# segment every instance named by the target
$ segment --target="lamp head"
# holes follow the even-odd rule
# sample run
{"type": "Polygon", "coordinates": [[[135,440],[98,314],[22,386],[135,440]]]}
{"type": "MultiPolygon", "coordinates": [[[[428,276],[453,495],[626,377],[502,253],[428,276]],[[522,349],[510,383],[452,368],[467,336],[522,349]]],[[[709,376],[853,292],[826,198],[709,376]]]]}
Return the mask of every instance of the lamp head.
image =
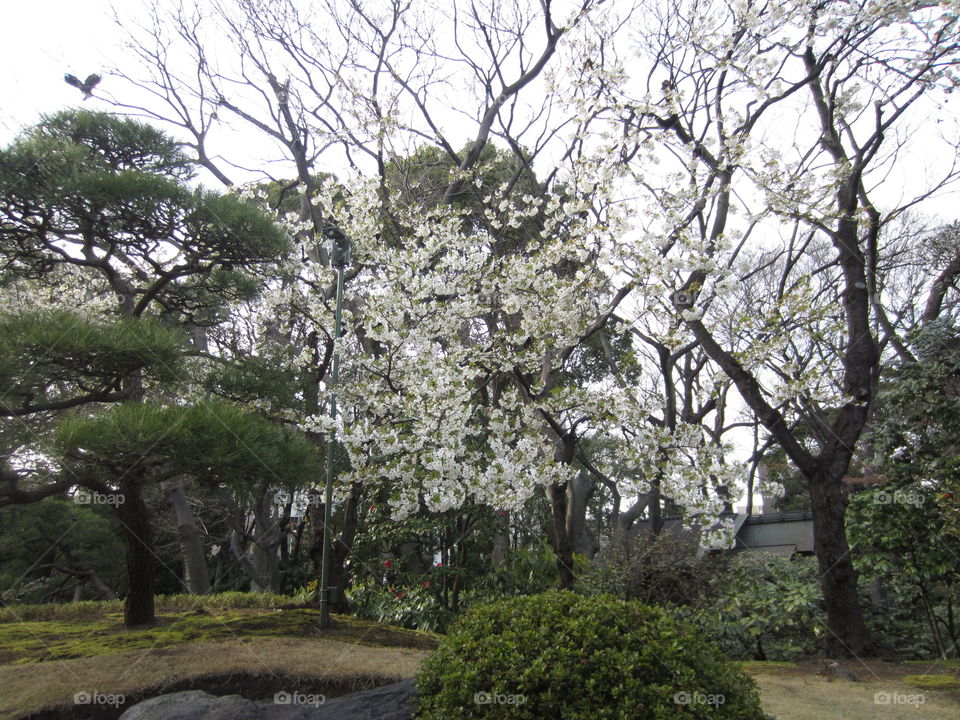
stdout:
{"type": "Polygon", "coordinates": [[[350,255],[351,243],[348,237],[336,226],[326,226],[323,231],[324,236],[332,241],[331,264],[334,267],[342,268],[350,265],[350,255]]]}

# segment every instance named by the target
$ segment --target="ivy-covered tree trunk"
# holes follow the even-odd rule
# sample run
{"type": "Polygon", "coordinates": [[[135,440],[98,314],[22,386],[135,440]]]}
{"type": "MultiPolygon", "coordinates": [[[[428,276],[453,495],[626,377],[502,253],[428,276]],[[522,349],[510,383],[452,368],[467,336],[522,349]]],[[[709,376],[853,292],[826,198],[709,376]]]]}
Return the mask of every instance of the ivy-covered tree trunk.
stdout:
{"type": "Polygon", "coordinates": [[[154,553],[152,547],[152,537],[149,514],[142,496],[142,482],[139,478],[121,483],[120,491],[123,496],[123,502],[118,504],[117,509],[121,523],[123,539],[126,547],[126,558],[128,585],[124,614],[124,623],[127,627],[152,623],[155,619],[154,600],[154,553]]]}

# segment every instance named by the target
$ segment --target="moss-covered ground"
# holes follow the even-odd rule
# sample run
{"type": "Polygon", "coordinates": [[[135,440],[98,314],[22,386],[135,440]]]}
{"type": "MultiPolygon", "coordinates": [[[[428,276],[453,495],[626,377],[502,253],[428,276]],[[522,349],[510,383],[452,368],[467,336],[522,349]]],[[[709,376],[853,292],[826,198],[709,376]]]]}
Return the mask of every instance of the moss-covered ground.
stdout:
{"type": "Polygon", "coordinates": [[[92,717],[111,719],[138,700],[181,689],[203,689],[216,694],[239,693],[251,699],[265,699],[280,691],[318,693],[329,697],[411,676],[439,641],[435,635],[334,615],[330,629],[320,629],[318,609],[291,604],[289,597],[234,594],[222,596],[157,598],[157,621],[150,626],[124,628],[122,608],[118,603],[80,603],[65,605],[7,607],[0,610],[0,720],[92,717]],[[124,706],[95,708],[74,705],[73,696],[84,691],[124,695],[124,706]]]}
{"type": "Polygon", "coordinates": [[[430,634],[360,621],[349,616],[336,616],[331,628],[322,631],[319,625],[319,611],[313,608],[270,609],[266,608],[239,608],[223,610],[206,609],[163,612],[155,625],[126,629],[122,624],[122,612],[107,612],[97,618],[25,621],[0,623],[0,664],[19,664],[78,658],[89,658],[111,653],[219,640],[277,637],[320,638],[380,647],[402,647],[428,649],[435,647],[437,640],[430,634]]]}

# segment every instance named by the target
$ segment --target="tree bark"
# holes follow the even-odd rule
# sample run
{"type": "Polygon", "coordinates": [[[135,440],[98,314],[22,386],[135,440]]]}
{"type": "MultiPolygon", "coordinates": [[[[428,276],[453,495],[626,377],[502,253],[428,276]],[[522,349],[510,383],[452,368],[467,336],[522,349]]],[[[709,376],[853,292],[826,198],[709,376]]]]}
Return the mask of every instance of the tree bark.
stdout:
{"type": "Polygon", "coordinates": [[[510,539],[509,516],[508,511],[500,510],[495,521],[495,532],[491,554],[490,565],[491,570],[496,570],[501,568],[505,565],[507,551],[510,549],[510,539]]]}
{"type": "Polygon", "coordinates": [[[229,542],[231,551],[241,567],[251,580],[251,588],[265,587],[269,587],[269,579],[259,575],[257,569],[251,560],[250,555],[244,548],[243,534],[236,529],[231,532],[229,542]]]}
{"type": "Polygon", "coordinates": [[[251,579],[251,591],[256,592],[265,592],[280,593],[280,580],[278,550],[282,538],[280,530],[280,519],[277,514],[272,489],[264,488],[254,507],[255,523],[253,553],[253,563],[256,573],[251,579]]]}
{"type": "MultiPolygon", "coordinates": [[[[330,607],[331,612],[345,614],[349,613],[349,604],[345,592],[347,577],[345,564],[352,548],[358,526],[359,512],[359,505],[362,493],[362,485],[354,484],[344,506],[343,529],[339,537],[333,537],[330,556],[330,566],[329,585],[338,589],[335,597],[332,601],[330,607]]],[[[310,556],[314,565],[315,578],[319,584],[322,568],[323,528],[324,507],[322,503],[309,505],[309,515],[317,520],[311,522],[310,543],[310,556]]],[[[313,497],[319,498],[318,494],[313,497]]]]}
{"type": "Polygon", "coordinates": [[[826,639],[827,657],[861,656],[871,651],[871,641],[862,615],[857,588],[857,577],[852,562],[845,531],[845,512],[847,501],[843,491],[842,479],[822,475],[814,478],[809,482],[814,524],[814,546],[821,578],[820,582],[828,620],[828,635],[826,639]]]}
{"type": "Polygon", "coordinates": [[[585,472],[581,472],[572,479],[567,488],[567,531],[573,553],[578,553],[592,558],[599,549],[599,543],[588,527],[586,521],[587,506],[590,498],[595,490],[596,484],[585,472]]]}
{"type": "Polygon", "coordinates": [[[183,572],[183,580],[189,594],[208,594],[210,590],[210,579],[202,539],[202,535],[190,508],[183,487],[184,478],[180,477],[161,483],[164,494],[177,528],[183,572]]]}
{"type": "Polygon", "coordinates": [[[632,529],[634,524],[642,515],[646,510],[650,502],[650,494],[639,494],[635,503],[628,509],[617,516],[616,521],[617,532],[624,537],[627,537],[632,529]]]}
{"type": "Polygon", "coordinates": [[[551,509],[553,532],[553,547],[556,558],[560,588],[568,590],[573,589],[573,552],[567,528],[567,483],[559,484],[553,483],[547,487],[546,492],[551,505],[551,509]]]}
{"type": "Polygon", "coordinates": [[[128,588],[124,612],[124,623],[127,627],[152,623],[155,618],[154,595],[154,554],[152,546],[152,536],[148,512],[142,496],[142,483],[138,479],[121,483],[120,488],[124,501],[116,506],[122,527],[122,534],[126,549],[128,588]]]}

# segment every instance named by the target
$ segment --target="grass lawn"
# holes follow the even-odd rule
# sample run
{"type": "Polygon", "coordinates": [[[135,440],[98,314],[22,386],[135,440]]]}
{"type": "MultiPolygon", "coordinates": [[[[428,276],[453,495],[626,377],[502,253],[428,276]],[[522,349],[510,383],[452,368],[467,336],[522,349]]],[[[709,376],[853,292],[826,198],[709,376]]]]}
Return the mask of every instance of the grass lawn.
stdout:
{"type": "Polygon", "coordinates": [[[831,680],[816,674],[816,662],[798,664],[774,663],[745,663],[744,667],[757,681],[760,688],[764,710],[779,720],[908,720],[916,719],[960,720],[960,686],[957,663],[891,663],[882,661],[850,662],[844,665],[857,676],[858,682],[831,680]]]}
{"type": "MultiPolygon", "coordinates": [[[[229,596],[158,598],[158,623],[152,627],[124,629],[120,605],[109,602],[0,609],[0,720],[46,720],[79,718],[78,709],[89,712],[82,717],[113,720],[128,706],[145,698],[182,689],[202,689],[217,694],[239,694],[252,699],[267,699],[281,691],[335,696],[412,676],[439,640],[435,635],[371,623],[344,616],[333,616],[333,628],[320,630],[316,609],[291,606],[287,598],[238,594],[229,596]],[[75,706],[73,697],[80,692],[124,695],[123,706],[75,706]]],[[[912,720],[917,719],[960,720],[960,662],[937,663],[847,663],[860,682],[830,680],[816,674],[816,661],[801,663],[744,663],[742,667],[757,679],[765,710],[780,720],[912,720]]]]}

